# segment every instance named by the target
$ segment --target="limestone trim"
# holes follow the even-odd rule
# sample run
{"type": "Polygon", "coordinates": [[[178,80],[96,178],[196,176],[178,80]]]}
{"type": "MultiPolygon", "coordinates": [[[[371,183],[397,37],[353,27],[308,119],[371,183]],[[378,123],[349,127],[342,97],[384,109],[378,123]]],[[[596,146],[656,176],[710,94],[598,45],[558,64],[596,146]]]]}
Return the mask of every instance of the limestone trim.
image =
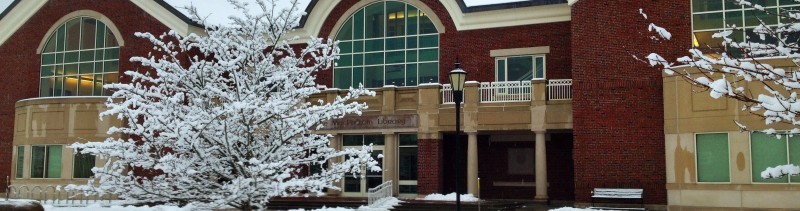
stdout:
{"type": "Polygon", "coordinates": [[[169,28],[177,32],[183,36],[193,33],[201,35],[205,35],[204,29],[202,28],[191,25],[162,6],[157,3],[153,0],[129,0],[135,4],[169,28]]]}
{"type": "Polygon", "coordinates": [[[125,43],[122,34],[117,26],[106,16],[98,12],[90,10],[79,10],[70,13],[64,16],[57,21],[50,27],[45,35],[41,40],[36,50],[36,54],[41,54],[50,37],[53,36],[57,29],[65,23],[70,20],[79,17],[88,17],[93,18],[101,22],[106,25],[109,30],[111,31],[119,45],[119,47],[124,47],[125,43]]]}
{"type": "Polygon", "coordinates": [[[538,47],[517,48],[509,49],[503,49],[491,50],[490,53],[490,57],[501,57],[510,56],[525,55],[529,55],[546,54],[550,53],[550,47],[548,46],[540,46],[538,47]]]}
{"type": "Polygon", "coordinates": [[[40,8],[44,6],[47,2],[46,0],[28,0],[24,1],[21,1],[8,12],[0,21],[0,28],[4,28],[0,32],[0,46],[15,33],[20,27],[26,23],[28,19],[34,15],[40,8]]]}

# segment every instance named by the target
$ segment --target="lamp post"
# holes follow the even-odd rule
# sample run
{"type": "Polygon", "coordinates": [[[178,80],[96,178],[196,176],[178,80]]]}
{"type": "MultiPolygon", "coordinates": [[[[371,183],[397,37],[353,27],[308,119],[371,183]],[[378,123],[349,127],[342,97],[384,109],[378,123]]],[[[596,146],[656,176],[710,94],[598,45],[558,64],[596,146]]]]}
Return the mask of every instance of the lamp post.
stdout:
{"type": "MultiPolygon", "coordinates": [[[[452,92],[455,105],[456,113],[456,142],[455,146],[456,152],[456,160],[461,162],[461,158],[459,158],[460,152],[460,145],[459,141],[460,137],[460,120],[461,112],[460,105],[463,100],[463,91],[465,82],[466,74],[467,74],[464,70],[460,68],[460,63],[458,57],[455,64],[455,69],[449,72],[450,83],[452,88],[452,92]]],[[[455,176],[456,210],[460,211],[459,177],[460,172],[459,170],[460,162],[455,165],[455,176]]]]}

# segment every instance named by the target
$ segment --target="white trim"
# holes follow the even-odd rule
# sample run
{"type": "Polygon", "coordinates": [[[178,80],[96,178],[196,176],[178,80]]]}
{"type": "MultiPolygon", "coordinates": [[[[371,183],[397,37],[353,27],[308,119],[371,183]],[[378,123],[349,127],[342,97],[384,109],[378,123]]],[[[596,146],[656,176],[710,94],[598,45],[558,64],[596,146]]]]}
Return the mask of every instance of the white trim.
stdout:
{"type": "Polygon", "coordinates": [[[15,33],[22,25],[26,23],[28,19],[32,17],[37,11],[47,3],[47,0],[25,0],[21,1],[8,12],[0,21],[0,29],[0,46],[15,33]]]}
{"type": "Polygon", "coordinates": [[[490,57],[502,57],[522,55],[546,54],[550,54],[550,47],[548,46],[540,46],[536,47],[517,48],[507,49],[500,49],[490,50],[490,57]]]}
{"type": "Polygon", "coordinates": [[[185,36],[191,33],[202,35],[206,35],[203,29],[189,24],[185,21],[174,14],[159,4],[152,0],[130,0],[130,2],[138,6],[150,15],[169,28],[179,33],[180,35],[185,36]]]}

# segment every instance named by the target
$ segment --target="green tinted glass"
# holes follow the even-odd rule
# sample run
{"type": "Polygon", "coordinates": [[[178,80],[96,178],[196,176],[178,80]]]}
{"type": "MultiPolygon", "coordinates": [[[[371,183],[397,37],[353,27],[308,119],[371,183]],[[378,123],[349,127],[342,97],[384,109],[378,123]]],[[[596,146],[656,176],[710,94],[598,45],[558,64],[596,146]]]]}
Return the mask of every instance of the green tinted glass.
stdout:
{"type": "Polygon", "coordinates": [[[15,178],[23,178],[23,171],[25,162],[24,161],[25,150],[24,146],[18,146],[17,149],[17,156],[15,174],[15,178]]]}
{"type": "Polygon", "coordinates": [[[336,68],[334,71],[334,86],[335,88],[344,89],[349,89],[350,86],[351,88],[352,82],[352,69],[350,68],[336,68]]]}
{"type": "Polygon", "coordinates": [[[723,12],[717,13],[697,14],[693,15],[693,24],[694,30],[713,29],[720,29],[724,27],[723,20],[723,12]]]}
{"type": "Polygon", "coordinates": [[[722,10],[722,5],[724,0],[692,0],[692,6],[693,12],[698,12],[711,11],[722,10]]]}
{"type": "Polygon", "coordinates": [[[417,64],[407,64],[406,67],[406,76],[405,85],[408,86],[416,86],[417,84],[417,64]]]}
{"type": "Polygon", "coordinates": [[[62,156],[62,146],[58,145],[51,145],[47,147],[47,178],[61,178],[62,162],[61,164],[62,156]]]}
{"type": "Polygon", "coordinates": [[[365,87],[368,88],[373,88],[382,87],[384,84],[384,67],[382,66],[366,66],[365,69],[364,79],[365,87]]]}
{"type": "Polygon", "coordinates": [[[696,137],[696,155],[698,182],[730,182],[730,168],[728,142],[727,133],[719,133],[717,134],[698,134],[696,137]]]}
{"type": "Polygon", "coordinates": [[[786,141],[785,137],[781,139],[759,132],[753,132],[751,135],[751,148],[752,170],[752,178],[753,182],[764,183],[784,183],[788,182],[788,178],[786,177],[778,179],[765,179],[761,177],[761,172],[765,170],[768,167],[772,167],[787,164],[788,158],[786,141]]]}
{"type": "Polygon", "coordinates": [[[421,63],[420,62],[418,71],[419,79],[419,84],[426,83],[437,83],[439,82],[438,77],[438,62],[434,62],[432,63],[421,63]]]}
{"type": "Polygon", "coordinates": [[[336,37],[337,40],[341,40],[344,41],[353,39],[353,20],[351,17],[342,27],[339,31],[336,37]]]}
{"type": "Polygon", "coordinates": [[[340,55],[339,61],[338,59],[337,62],[337,66],[345,67],[348,66],[352,66],[352,55],[340,55]]]}
{"type": "Polygon", "coordinates": [[[419,61],[437,61],[438,59],[438,49],[424,49],[419,51],[419,61]]]}
{"type": "Polygon", "coordinates": [[[369,65],[384,64],[384,53],[380,52],[382,53],[369,53],[365,55],[365,65],[369,65]]]}
{"type": "Polygon", "coordinates": [[[387,52],[386,55],[386,64],[400,63],[404,62],[405,54],[404,56],[404,51],[393,51],[391,52],[387,52]]]}
{"type": "Polygon", "coordinates": [[[384,28],[384,2],[380,2],[367,6],[365,10],[365,32],[366,38],[377,38],[384,37],[383,33],[385,29],[384,28]]]}
{"type": "Polygon", "coordinates": [[[353,82],[352,86],[357,88],[363,85],[363,86],[367,86],[364,83],[364,68],[362,67],[356,67],[354,68],[353,69],[353,82]]]}
{"type": "Polygon", "coordinates": [[[405,65],[399,64],[401,65],[389,65],[385,67],[385,74],[386,72],[385,78],[386,82],[384,83],[387,85],[401,86],[405,86],[405,65]]]}

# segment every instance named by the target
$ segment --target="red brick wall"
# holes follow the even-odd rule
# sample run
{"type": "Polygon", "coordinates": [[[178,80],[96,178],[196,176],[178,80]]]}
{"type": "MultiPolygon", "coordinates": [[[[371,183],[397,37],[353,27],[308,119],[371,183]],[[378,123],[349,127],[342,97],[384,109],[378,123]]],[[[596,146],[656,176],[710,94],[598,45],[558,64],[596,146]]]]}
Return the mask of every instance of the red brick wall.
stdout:
{"type": "MultiPolygon", "coordinates": [[[[445,28],[445,33],[440,34],[439,71],[440,83],[449,83],[447,73],[454,68],[456,57],[460,57],[462,68],[468,72],[467,80],[484,81],[494,81],[494,58],[490,57],[490,50],[501,49],[544,46],[550,46],[550,52],[547,56],[546,66],[546,77],[552,79],[571,78],[571,72],[570,65],[571,61],[570,52],[570,23],[566,22],[508,27],[462,31],[457,31],[451,17],[442,4],[437,0],[420,0],[433,10],[442,22],[445,28]]],[[[337,22],[341,16],[359,0],[344,0],[334,8],[325,21],[318,37],[334,37],[330,33],[337,22]]],[[[332,83],[332,71],[321,71],[316,82],[331,87],[332,83]]]]}
{"type": "Polygon", "coordinates": [[[662,72],[633,59],[632,55],[645,56],[650,52],[660,52],[671,61],[690,44],[690,4],[689,0],[675,1],[660,0],[592,1],[583,0],[572,6],[573,108],[574,120],[574,153],[576,196],[577,202],[588,202],[591,188],[606,186],[644,186],[644,201],[649,204],[666,204],[666,184],[663,120],[662,72]],[[651,40],[646,26],[651,22],[666,28],[674,35],[671,42],[658,42],[651,40]],[[639,13],[640,7],[650,17],[646,21],[639,13]]]}
{"type": "Polygon", "coordinates": [[[441,193],[442,187],[442,141],[439,139],[418,139],[418,193],[421,194],[441,193]]]}
{"type": "Polygon", "coordinates": [[[47,38],[47,31],[52,25],[63,24],[56,21],[71,12],[79,10],[91,10],[101,13],[110,19],[119,28],[126,45],[120,49],[120,70],[135,69],[136,65],[129,62],[128,58],[135,55],[147,55],[152,46],[146,40],[134,37],[134,32],[149,32],[160,34],[169,29],[129,1],[102,1],[82,0],[62,1],[49,1],[12,36],[0,46],[0,64],[6,74],[0,80],[0,177],[10,176],[11,164],[11,156],[14,122],[15,102],[24,99],[38,97],[39,81],[40,56],[36,53],[36,49],[41,41],[47,38]]]}

